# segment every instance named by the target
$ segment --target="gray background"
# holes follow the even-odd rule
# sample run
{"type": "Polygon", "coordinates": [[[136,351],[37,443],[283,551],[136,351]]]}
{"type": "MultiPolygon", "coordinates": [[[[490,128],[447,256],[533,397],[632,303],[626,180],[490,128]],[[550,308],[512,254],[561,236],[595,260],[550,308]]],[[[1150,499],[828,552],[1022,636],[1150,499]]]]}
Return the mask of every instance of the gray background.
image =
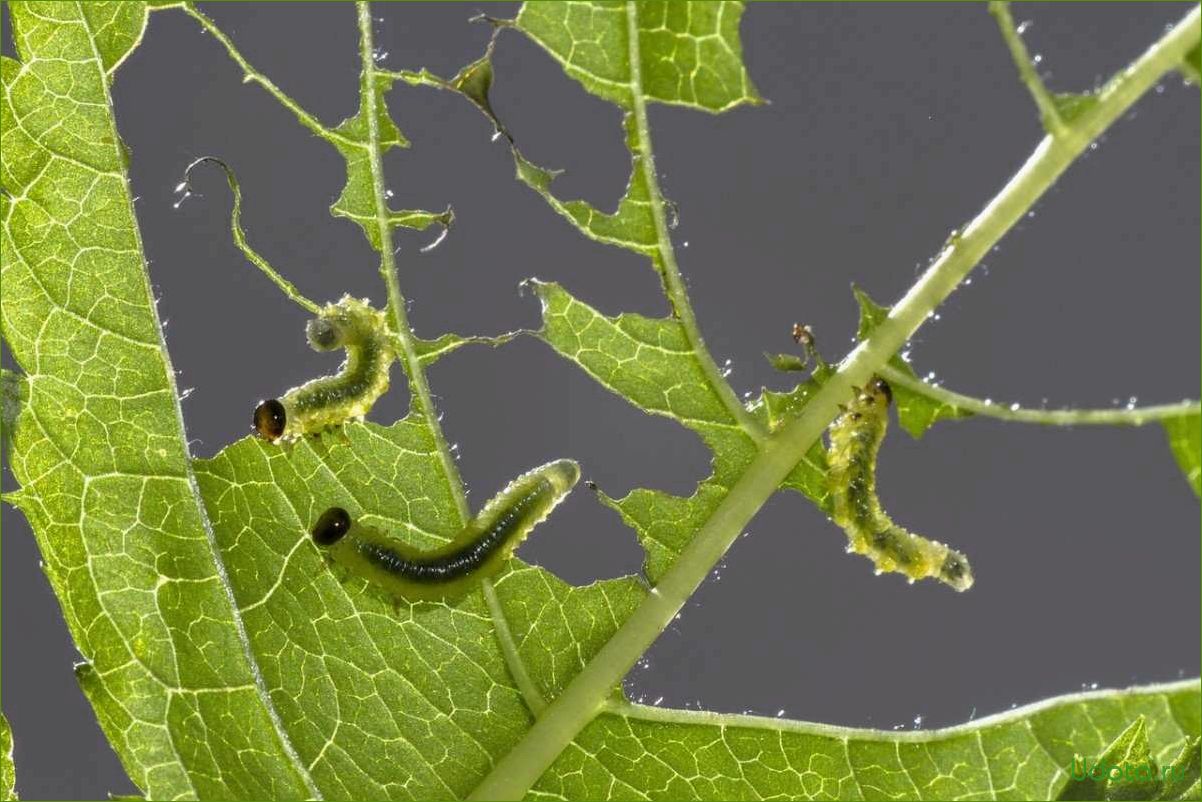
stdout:
{"type": "MultiPolygon", "coordinates": [[[[1107,687],[1174,679],[1199,673],[1199,507],[1172,461],[1160,429],[1049,429],[978,420],[938,426],[918,443],[896,432],[886,441],[880,471],[885,505],[900,522],[965,550],[979,579],[970,594],[873,575],[866,560],[843,555],[844,536],[799,496],[784,493],[771,501],[628,682],[632,695],[674,706],[759,713],[856,726],[942,726],[1096,683],[1107,687]]],[[[841,356],[855,327],[852,280],[883,302],[898,298],[951,230],[973,216],[1020,164],[1040,137],[1036,115],[991,19],[979,5],[758,5],[747,11],[742,34],[751,75],[771,105],[717,116],[658,106],[650,111],[665,192],[680,205],[679,255],[707,341],[719,362],[730,358],[737,392],[785,384],[763,361],[763,350],[789,350],[789,324],[809,321],[829,359],[841,356]]],[[[340,158],[239,73],[216,42],[182,13],[153,14],[145,41],[118,74],[114,90],[120,129],[133,153],[132,177],[147,254],[181,387],[196,388],[184,405],[190,436],[205,457],[247,432],[253,403],[333,367],[304,346],[304,314],[241,259],[228,237],[229,196],[216,172],[199,177],[203,196],[174,209],[172,189],[192,157],[216,154],[236,168],[245,192],[245,226],[252,243],[315,300],[349,292],[383,301],[373,255],[357,227],[327,214],[344,176],[340,158]]],[[[955,389],[996,400],[1095,406],[1197,397],[1199,385],[1199,92],[1171,75],[1070,172],[918,335],[913,359],[955,389]]],[[[512,176],[511,159],[476,111],[451,94],[397,87],[388,103],[414,149],[389,155],[386,167],[397,207],[456,208],[459,224],[442,246],[426,256],[415,251],[429,237],[401,234],[401,280],[419,333],[490,333],[537,324],[537,302],[516,292],[524,277],[552,278],[604,311],[665,312],[656,277],[642,258],[584,240],[512,176]]],[[[685,494],[707,473],[707,450],[675,422],[643,415],[529,338],[496,350],[467,348],[434,366],[429,376],[477,503],[518,472],[556,456],[572,456],[613,496],[643,485],[685,494]]],[[[3,509],[3,706],[15,730],[19,791],[27,798],[92,798],[131,789],[75,683],[70,668],[76,657],[22,517],[3,509]]],[[[556,191],[611,208],[628,178],[617,109],[587,95],[531,42],[506,34],[498,49],[495,106],[530,159],[567,170],[556,191]]],[[[331,125],[355,110],[357,36],[350,5],[213,4],[209,11],[258,67],[331,125]]],[[[1057,90],[1088,88],[1128,61],[1185,11],[1180,4],[1023,5],[1015,16],[1035,21],[1026,38],[1057,90]]],[[[578,583],[635,570],[641,558],[632,534],[586,493],[576,493],[520,555],[578,583]]],[[[489,30],[465,21],[475,11],[511,16],[508,5],[380,5],[376,37],[389,65],[450,73],[479,54],[489,30]]],[[[408,400],[399,386],[372,411],[380,423],[402,416],[408,400]]]]}

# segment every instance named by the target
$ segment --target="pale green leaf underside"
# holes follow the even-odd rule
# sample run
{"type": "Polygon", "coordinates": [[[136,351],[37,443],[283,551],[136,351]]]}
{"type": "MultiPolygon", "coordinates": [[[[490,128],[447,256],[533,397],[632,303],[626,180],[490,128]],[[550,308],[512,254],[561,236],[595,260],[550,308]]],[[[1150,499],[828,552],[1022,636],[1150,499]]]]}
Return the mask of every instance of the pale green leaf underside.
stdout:
{"type": "MultiPolygon", "coordinates": [[[[653,581],[662,575],[758,452],[755,440],[733,417],[703,373],[677,320],[657,319],[629,313],[607,318],[556,284],[535,282],[544,321],[541,337],[558,352],[574,362],[597,381],[647,413],[669,417],[697,433],[713,452],[713,474],[688,498],[648,489],[636,489],[618,501],[601,495],[639,535],[646,552],[646,574],[653,581]]],[[[784,484],[824,506],[826,497],[825,454],[817,443],[784,484]]]]}
{"type": "Polygon", "coordinates": [[[422,365],[427,366],[467,345],[486,345],[495,347],[507,343],[523,332],[510,332],[501,335],[491,336],[462,335],[451,333],[444,334],[432,340],[426,340],[415,337],[414,344],[415,351],[422,365]]]}
{"type": "MultiPolygon", "coordinates": [[[[953,420],[973,416],[971,412],[915,392],[905,387],[896,386],[892,388],[900,426],[917,440],[933,425],[940,420],[953,420]]],[[[877,304],[861,289],[853,287],[860,314],[857,336],[857,340],[864,340],[888,313],[888,309],[877,304]]],[[[913,370],[907,362],[896,355],[890,359],[890,365],[912,377],[917,378],[913,370]]]]}
{"type": "Polygon", "coordinates": [[[1189,52],[1183,61],[1181,66],[1181,70],[1186,79],[1196,86],[1202,83],[1202,44],[1189,52]]]}
{"type": "MultiPolygon", "coordinates": [[[[425,546],[446,539],[459,528],[458,514],[434,452],[430,428],[414,415],[388,429],[367,425],[346,427],[346,439],[284,449],[246,440],[195,466],[229,582],[219,574],[196,495],[191,491],[175,394],[159,335],[100,71],[87,75],[88,32],[67,4],[13,7],[26,64],[5,61],[5,188],[18,198],[4,207],[5,270],[4,332],[25,372],[30,400],[14,431],[13,465],[21,495],[80,650],[89,660],[77,674],[133,780],[153,798],[200,797],[243,798],[393,798],[464,796],[529,725],[529,713],[510,677],[489,612],[478,592],[456,605],[395,610],[388,602],[334,578],[306,537],[314,512],[338,502],[425,546]],[[38,116],[47,88],[62,95],[57,118],[38,116]],[[30,131],[25,147],[9,147],[8,130],[30,131]],[[57,142],[91,125],[92,140],[57,142]],[[238,637],[229,591],[248,637],[238,637]],[[108,161],[86,167],[78,161],[104,154],[108,161]],[[47,12],[66,16],[53,25],[38,18],[47,12]],[[78,47],[78,67],[61,49],[78,47]],[[93,93],[76,101],[66,90],[88,90],[93,93]],[[38,45],[59,49],[41,58],[38,45]]],[[[572,589],[547,574],[516,566],[497,583],[503,609],[513,601],[513,639],[539,691],[553,695],[609,636],[643,592],[631,579],[572,589]]],[[[445,336],[418,349],[424,362],[471,339],[445,336]]],[[[143,8],[87,5],[89,13],[111,12],[142,29],[143,8]]]]}
{"type": "MultiPolygon", "coordinates": [[[[272,698],[300,756],[327,798],[446,798],[466,795],[530,725],[530,714],[508,670],[490,613],[479,590],[452,604],[396,605],[359,579],[348,579],[327,567],[306,534],[320,513],[334,504],[416,546],[426,549],[444,542],[459,529],[458,517],[427,427],[413,414],[390,427],[354,423],[337,432],[284,449],[248,438],[224,449],[215,459],[197,461],[197,473],[240,610],[272,698]]],[[[547,572],[515,563],[495,584],[523,662],[544,697],[553,696],[612,633],[643,594],[632,580],[615,580],[573,589],[547,572]]],[[[555,537],[554,519],[540,527],[535,537],[555,537]]]]}
{"type": "Polygon", "coordinates": [[[1202,498],[1202,415],[1193,414],[1167,420],[1163,423],[1174,458],[1195,494],[1202,498]]]}
{"type": "MultiPolygon", "coordinates": [[[[738,31],[743,3],[582,3],[524,4],[513,25],[547,50],[586,89],[623,109],[624,142],[631,154],[631,180],[613,212],[605,212],[582,200],[561,201],[551,189],[556,174],[535,165],[514,149],[518,178],[539,193],[552,208],[589,239],[642,254],[665,279],[677,269],[671,263],[671,244],[656,222],[658,190],[650,185],[645,165],[651,157],[650,142],[638,128],[638,107],[647,102],[666,102],[717,112],[760,100],[743,65],[738,31]],[[632,24],[638,29],[638,67],[635,71],[629,32],[632,24]]],[[[666,416],[695,431],[714,453],[713,472],[689,498],[638,488],[619,501],[601,494],[636,531],[646,552],[645,574],[653,582],[661,576],[754,458],[766,429],[756,417],[731,406],[732,393],[706,364],[709,359],[683,323],[674,318],[655,319],[628,314],[607,318],[554,284],[537,286],[543,305],[543,340],[607,387],[647,413],[666,416]]],[[[825,455],[817,445],[784,484],[825,505],[825,455]]],[[[476,66],[491,70],[487,55],[476,66]]]]}
{"type": "Polygon", "coordinates": [[[745,5],[740,2],[669,3],[656,0],[635,5],[638,32],[638,70],[632,70],[627,2],[524,3],[513,25],[545,49],[585,89],[626,111],[623,124],[626,144],[633,158],[630,182],[613,213],[605,212],[582,200],[562,201],[550,191],[557,172],[538,167],[514,150],[518,178],[541,194],[556,211],[570,220],[581,232],[592,239],[645,254],[662,273],[662,254],[651,212],[651,192],[640,167],[644,158],[633,111],[637,101],[671,103],[716,113],[741,105],[762,103],[742,62],[739,26],[745,5]]]}
{"type": "Polygon", "coordinates": [[[193,795],[302,796],[308,794],[304,776],[275,727],[212,551],[201,502],[194,491],[171,367],[163,347],[125,175],[125,157],[111,117],[108,76],[141,38],[146,12],[141,3],[11,3],[13,31],[21,61],[3,60],[3,300],[3,334],[24,374],[27,399],[12,434],[11,467],[22,487],[16,499],[32,525],[51,582],[84,663],[78,674],[106,733],[135,782],[157,799],[193,795]]]}
{"type": "MultiPolygon", "coordinates": [[[[677,104],[717,113],[741,104],[762,102],[744,66],[738,28],[744,5],[740,2],[714,2],[684,3],[653,0],[637,4],[643,94],[650,101],[677,104]]],[[[631,72],[628,54],[626,3],[618,2],[533,3],[524,3],[516,21],[517,26],[558,60],[566,73],[592,93],[625,108],[631,105],[631,72]]]]}
{"type": "Polygon", "coordinates": [[[1094,692],[1057,698],[951,729],[913,732],[864,731],[744,716],[727,716],[635,706],[596,719],[546,773],[533,791],[546,798],[597,799],[653,798],[676,799],[1049,799],[1068,782],[1067,770],[1075,753],[1098,754],[1138,716],[1146,715],[1152,752],[1162,764],[1172,760],[1199,728],[1199,681],[1188,681],[1127,691],[1094,692]]]}
{"type": "Polygon", "coordinates": [[[1202,754],[1197,736],[1188,736],[1175,756],[1168,763],[1154,754],[1147,718],[1142,713],[1098,755],[1075,754],[1070,769],[1071,780],[1065,783],[1056,800],[1177,800],[1198,798],[1197,787],[1202,754]]]}
{"type": "MultiPolygon", "coordinates": [[[[367,119],[366,94],[370,90],[377,93],[378,144],[382,153],[397,148],[407,148],[409,144],[388,114],[383,95],[391,88],[392,80],[379,75],[373,87],[369,87],[365,78],[360,81],[361,108],[356,115],[342,122],[331,135],[324,136],[346,160],[347,182],[331,209],[333,214],[351,219],[359,225],[376,251],[381,247],[380,220],[369,159],[371,144],[367,119]]],[[[436,223],[445,227],[451,224],[453,215],[450,209],[438,213],[415,210],[394,210],[388,208],[384,216],[384,224],[422,230],[436,223]]]]}
{"type": "MultiPolygon", "coordinates": [[[[503,620],[494,617],[479,590],[454,604],[395,605],[358,581],[345,581],[323,564],[306,531],[323,509],[337,503],[417,546],[435,546],[457,531],[460,521],[431,427],[416,412],[390,427],[352,423],[339,434],[285,449],[246,439],[195,465],[205,510],[193,490],[173,383],[148,285],[103,79],[139,40],[145,17],[140,4],[14,5],[22,63],[4,60],[4,203],[4,334],[26,375],[27,402],[14,431],[13,463],[20,494],[85,663],[79,678],[132,778],[153,797],[294,798],[437,798],[466,795],[530,728],[532,707],[557,695],[642,600],[644,590],[628,578],[573,589],[545,571],[515,563],[495,582],[503,620]],[[509,632],[521,666],[507,658],[500,624],[509,632]],[[512,673],[519,667],[532,681],[524,696],[512,673]]],[[[533,793],[605,798],[806,796],[829,790],[848,798],[896,790],[906,799],[959,782],[966,796],[994,799],[1010,789],[1053,788],[1058,767],[1035,763],[1039,750],[1023,747],[1018,719],[980,723],[951,733],[892,734],[640,708],[618,702],[586,728],[539,782],[533,793]],[[980,760],[971,757],[957,738],[976,740],[980,760]]],[[[734,418],[675,320],[602,315],[553,285],[541,285],[546,341],[648,413],[667,415],[698,433],[715,452],[714,473],[689,500],[641,489],[613,504],[642,535],[652,577],[665,567],[754,455],[756,432],[734,418]]],[[[738,58],[738,3],[683,7],[650,2],[639,10],[646,98],[715,110],[757,100],[738,58]]],[[[1196,680],[1189,686],[1058,702],[1035,716],[1049,727],[1045,755],[1107,743],[1134,714],[1148,714],[1155,749],[1198,729],[1196,680]]],[[[359,222],[378,249],[381,227],[450,221],[428,213],[379,212],[370,166],[364,110],[327,137],[348,159],[348,186],[333,210],[359,222]]],[[[586,234],[645,253],[663,269],[636,158],[631,192],[615,218],[583,206],[562,209],[586,234]]],[[[785,484],[825,501],[823,454],[818,445],[785,484]]],[[[601,54],[611,45],[613,4],[572,4],[566,14],[585,13],[601,54]]],[[[582,82],[598,79],[585,38],[562,59],[582,82]]],[[[454,335],[415,346],[423,363],[467,341],[454,335]]],[[[401,134],[381,110],[378,146],[403,146],[401,134]]],[[[365,88],[381,100],[387,81],[365,88]]],[[[535,536],[555,537],[554,520],[535,536]]]]}
{"type": "MultiPolygon", "coordinates": [[[[582,200],[561,200],[551,189],[558,172],[537,166],[513,147],[518,179],[539,193],[551,207],[589,239],[642,254],[665,280],[676,268],[669,265],[671,244],[657,226],[653,188],[644,168],[651,155],[649,142],[639,128],[637,106],[648,101],[681,102],[683,82],[665,76],[684,74],[728,74],[725,95],[711,97],[706,109],[717,112],[745,102],[759,102],[740,59],[734,66],[703,42],[721,42],[721,52],[739,54],[738,26],[744,4],[736,2],[673,4],[652,2],[633,5],[639,35],[639,72],[632,71],[629,32],[631,3],[525,4],[515,21],[498,23],[517,28],[548,50],[586,88],[622,108],[624,141],[631,156],[630,180],[614,211],[607,213],[582,200]]],[[[748,411],[732,408],[733,392],[705,364],[709,359],[676,318],[651,319],[636,314],[606,318],[557,286],[537,283],[543,303],[543,340],[607,387],[646,412],[672,418],[699,434],[714,453],[713,474],[688,498],[639,488],[620,501],[601,495],[635,529],[647,554],[645,573],[653,582],[663,573],[756,455],[758,441],[773,424],[757,411],[765,405],[757,400],[748,411]]],[[[461,93],[504,133],[505,125],[494,116],[488,92],[494,80],[491,43],[483,57],[462,69],[453,80],[441,79],[425,70],[392,74],[414,85],[427,85],[461,93]]],[[[783,485],[804,493],[821,506],[826,506],[825,455],[817,444],[783,485]]],[[[793,403],[776,407],[791,415],[800,409],[797,394],[793,403]]]]}
{"type": "MultiPolygon", "coordinates": [[[[657,228],[654,192],[644,170],[651,148],[639,130],[636,107],[648,101],[674,103],[715,112],[760,100],[743,65],[738,32],[743,3],[581,2],[554,4],[526,3],[512,25],[546,49],[582,87],[622,108],[624,139],[632,158],[629,184],[613,212],[605,212],[582,200],[561,200],[551,191],[556,172],[538,166],[513,149],[518,178],[539,193],[550,206],[589,239],[642,254],[662,276],[675,269],[666,264],[671,245],[657,228]],[[631,26],[638,30],[638,62],[635,70],[630,37],[631,26]]],[[[544,313],[543,340],[610,389],[648,413],[668,416],[698,433],[714,453],[714,473],[688,498],[638,488],[620,501],[601,495],[637,532],[647,554],[645,573],[654,582],[666,569],[756,454],[758,438],[764,435],[753,416],[736,416],[722,396],[731,392],[704,369],[707,356],[699,352],[680,321],[629,315],[607,318],[554,285],[538,285],[544,313]]],[[[461,92],[503,131],[505,126],[493,116],[487,93],[493,79],[490,48],[483,58],[466,68],[452,81],[439,80],[426,72],[405,74],[406,80],[461,92]]],[[[787,483],[821,504],[825,503],[824,454],[816,447],[787,483]]]]}
{"type": "Polygon", "coordinates": [[[13,741],[11,729],[6,717],[0,713],[0,800],[17,800],[15,789],[15,769],[13,761],[13,741]]]}

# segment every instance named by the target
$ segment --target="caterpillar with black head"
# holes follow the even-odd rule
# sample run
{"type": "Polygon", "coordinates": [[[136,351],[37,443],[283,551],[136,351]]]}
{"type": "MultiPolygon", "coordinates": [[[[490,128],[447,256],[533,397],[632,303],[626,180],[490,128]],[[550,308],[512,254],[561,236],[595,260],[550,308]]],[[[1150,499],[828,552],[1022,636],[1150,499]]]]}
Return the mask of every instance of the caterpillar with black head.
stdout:
{"type": "Polygon", "coordinates": [[[384,313],[349,295],[322,309],[306,326],[307,339],[314,351],[325,352],[340,348],[346,350],[346,359],[337,374],[318,378],[290,390],[281,397],[261,402],[254,411],[253,427],[259,436],[273,443],[288,442],[364,416],[389,386],[389,370],[396,356],[384,313]]]}
{"type": "Polygon", "coordinates": [[[866,555],[874,562],[878,572],[898,572],[907,575],[911,582],[925,578],[935,578],[959,591],[967,590],[974,581],[967,557],[943,544],[912,533],[894,523],[881,507],[875,488],[875,471],[878,453],[888,424],[888,409],[892,399],[892,390],[884,379],[875,376],[863,390],[857,390],[854,398],[829,429],[828,474],[834,509],[833,520],[844,529],[850,540],[848,551],[866,555]]]}
{"type": "Polygon", "coordinates": [[[425,551],[412,548],[373,528],[359,523],[342,507],[331,507],[321,515],[311,530],[312,539],[336,564],[400,600],[411,601],[450,599],[461,596],[476,586],[479,581],[498,572],[534,527],[548,516],[570,491],[581,476],[576,461],[560,459],[534,469],[518,477],[487,503],[477,516],[445,546],[425,551]]]}

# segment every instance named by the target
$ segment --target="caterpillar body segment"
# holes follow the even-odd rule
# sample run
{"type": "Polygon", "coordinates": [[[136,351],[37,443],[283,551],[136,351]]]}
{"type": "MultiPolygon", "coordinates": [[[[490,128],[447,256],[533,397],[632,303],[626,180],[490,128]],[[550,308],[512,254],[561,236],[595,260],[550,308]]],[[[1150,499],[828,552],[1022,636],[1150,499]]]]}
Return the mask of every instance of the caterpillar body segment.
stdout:
{"type": "Polygon", "coordinates": [[[871,559],[879,572],[895,572],[904,574],[912,580],[935,578],[959,591],[967,590],[975,581],[966,556],[942,543],[917,535],[894,523],[881,506],[876,492],[875,473],[878,453],[887,428],[892,393],[886,381],[875,377],[864,390],[858,390],[854,398],[828,430],[828,479],[834,508],[833,519],[849,536],[849,551],[864,555],[871,559]]]}
{"type": "Polygon", "coordinates": [[[344,349],[347,357],[337,374],[317,378],[290,390],[279,398],[261,402],[254,411],[253,427],[259,436],[273,443],[288,442],[340,425],[349,420],[362,419],[389,386],[390,367],[396,356],[384,314],[364,301],[345,296],[336,303],[327,305],[306,327],[307,340],[316,352],[344,349]]]}
{"type": "Polygon", "coordinates": [[[567,495],[579,479],[580,469],[576,462],[562,458],[521,475],[487,503],[478,515],[446,545],[426,551],[413,548],[374,528],[357,523],[345,509],[333,506],[321,516],[311,531],[314,542],[337,564],[401,601],[455,599],[471,590],[485,577],[496,574],[511,557],[514,551],[529,534],[567,495]]]}

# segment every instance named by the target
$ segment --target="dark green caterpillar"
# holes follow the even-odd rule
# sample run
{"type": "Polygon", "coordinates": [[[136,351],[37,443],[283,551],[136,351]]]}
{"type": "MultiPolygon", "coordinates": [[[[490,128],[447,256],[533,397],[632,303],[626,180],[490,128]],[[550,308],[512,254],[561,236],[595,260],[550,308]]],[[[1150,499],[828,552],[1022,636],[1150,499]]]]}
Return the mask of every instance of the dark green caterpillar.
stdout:
{"type": "Polygon", "coordinates": [[[889,406],[893,396],[889,386],[882,378],[873,378],[864,390],[857,390],[856,396],[829,429],[829,482],[834,508],[833,520],[846,531],[850,541],[848,551],[866,555],[875,563],[878,572],[901,572],[914,581],[932,576],[959,591],[967,590],[974,582],[970,566],[965,556],[942,543],[916,535],[893,523],[881,506],[875,490],[875,468],[879,449],[887,428],[889,406]]]}
{"type": "Polygon", "coordinates": [[[364,416],[389,386],[389,370],[395,357],[384,314],[363,301],[346,296],[336,303],[327,305],[305,328],[310,347],[320,352],[343,348],[347,357],[337,374],[316,379],[290,390],[282,397],[261,402],[254,411],[253,426],[259,436],[274,443],[291,441],[364,416]]]}
{"type": "Polygon", "coordinates": [[[474,588],[482,578],[496,574],[534,527],[548,516],[578,481],[580,472],[577,462],[564,459],[549,463],[519,476],[489,502],[473,520],[445,546],[426,551],[416,550],[373,528],[356,523],[345,509],[333,506],[322,514],[311,531],[312,538],[336,563],[399,599],[410,601],[456,598],[474,588]]]}

